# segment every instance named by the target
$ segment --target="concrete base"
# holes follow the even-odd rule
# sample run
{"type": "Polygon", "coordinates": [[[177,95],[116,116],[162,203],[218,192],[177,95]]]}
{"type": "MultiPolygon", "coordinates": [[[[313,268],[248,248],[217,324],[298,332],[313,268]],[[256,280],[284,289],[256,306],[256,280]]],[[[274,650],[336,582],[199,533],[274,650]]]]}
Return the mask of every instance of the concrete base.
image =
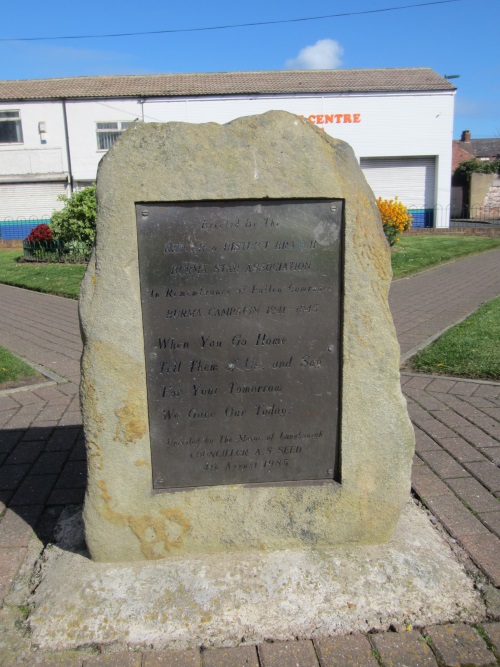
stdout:
{"type": "MultiPolygon", "coordinates": [[[[461,620],[478,620],[484,616],[483,603],[472,583],[424,512],[409,501],[391,540],[386,545],[338,547],[326,550],[293,550],[183,558],[175,557],[160,561],[120,564],[95,563],[83,556],[55,547],[46,549],[41,581],[33,597],[34,610],[30,618],[33,642],[43,649],[63,649],[94,643],[122,642],[161,649],[201,646],[234,646],[243,643],[258,643],[266,639],[285,640],[388,628],[391,623],[418,625],[461,620]]],[[[68,522],[62,545],[67,549],[71,541],[78,545],[74,518],[68,522]]]]}

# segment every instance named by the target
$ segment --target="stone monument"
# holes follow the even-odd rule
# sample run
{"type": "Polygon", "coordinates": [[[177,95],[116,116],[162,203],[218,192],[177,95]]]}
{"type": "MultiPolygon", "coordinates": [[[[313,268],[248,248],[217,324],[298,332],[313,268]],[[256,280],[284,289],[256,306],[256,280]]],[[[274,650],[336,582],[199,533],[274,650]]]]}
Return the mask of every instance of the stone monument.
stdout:
{"type": "Polygon", "coordinates": [[[80,308],[84,345],[81,392],[89,475],[84,514],[87,544],[94,560],[125,561],[224,552],[273,550],[384,542],[390,537],[409,494],[414,436],[399,385],[399,350],[387,301],[391,276],[390,257],[375,201],[350,147],[316,129],[306,120],[284,112],[270,112],[226,124],[135,124],[120,138],[100,163],[97,185],[98,207],[97,242],[82,287],[80,308]]]}

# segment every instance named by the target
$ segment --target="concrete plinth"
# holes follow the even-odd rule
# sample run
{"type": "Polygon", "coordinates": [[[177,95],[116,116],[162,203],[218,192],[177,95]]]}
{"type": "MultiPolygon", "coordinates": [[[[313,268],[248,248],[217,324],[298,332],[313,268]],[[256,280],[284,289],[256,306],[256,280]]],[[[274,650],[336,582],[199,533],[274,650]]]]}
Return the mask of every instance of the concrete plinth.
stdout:
{"type": "Polygon", "coordinates": [[[54,547],[47,550],[41,582],[34,595],[34,610],[30,618],[33,641],[43,649],[74,648],[85,644],[121,642],[158,649],[203,646],[236,646],[243,642],[257,643],[269,638],[280,640],[326,636],[341,633],[386,629],[392,624],[426,625],[448,621],[479,619],[485,614],[480,596],[446,544],[423,512],[410,502],[405,508],[393,537],[387,544],[367,546],[345,546],[321,550],[290,550],[271,552],[180,557],[144,563],[110,564],[95,563],[83,556],[54,547]]]}

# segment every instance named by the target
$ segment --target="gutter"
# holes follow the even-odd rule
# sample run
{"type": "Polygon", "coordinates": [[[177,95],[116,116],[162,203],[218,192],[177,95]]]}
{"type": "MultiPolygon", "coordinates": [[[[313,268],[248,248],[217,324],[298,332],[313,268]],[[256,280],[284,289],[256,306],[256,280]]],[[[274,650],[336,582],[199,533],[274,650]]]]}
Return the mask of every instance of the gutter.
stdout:
{"type": "Polygon", "coordinates": [[[45,173],[41,174],[28,174],[0,175],[0,183],[20,183],[43,182],[68,182],[68,175],[65,173],[45,173]]]}

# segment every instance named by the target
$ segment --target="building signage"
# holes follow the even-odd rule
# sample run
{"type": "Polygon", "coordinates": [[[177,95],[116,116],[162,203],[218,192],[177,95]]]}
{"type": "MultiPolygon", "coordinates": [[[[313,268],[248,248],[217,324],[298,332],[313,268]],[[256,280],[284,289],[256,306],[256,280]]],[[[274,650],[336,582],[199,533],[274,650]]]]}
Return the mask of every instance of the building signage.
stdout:
{"type": "Polygon", "coordinates": [[[335,114],[312,114],[306,117],[312,123],[317,125],[338,124],[361,123],[361,113],[356,113],[352,114],[348,113],[337,113],[335,114]]]}

